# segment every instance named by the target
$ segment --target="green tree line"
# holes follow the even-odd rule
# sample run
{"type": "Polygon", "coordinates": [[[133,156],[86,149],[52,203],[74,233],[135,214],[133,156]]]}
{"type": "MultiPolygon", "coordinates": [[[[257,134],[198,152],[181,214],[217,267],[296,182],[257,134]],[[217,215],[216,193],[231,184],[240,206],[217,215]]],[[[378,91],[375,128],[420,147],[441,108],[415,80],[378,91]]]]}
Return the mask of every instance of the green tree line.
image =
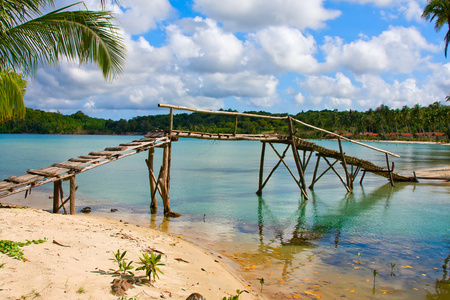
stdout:
{"type": "MultiPolygon", "coordinates": [[[[399,133],[409,133],[414,134],[432,132],[442,133],[439,138],[448,138],[450,131],[450,106],[436,102],[426,107],[417,104],[411,108],[406,106],[400,109],[391,109],[385,105],[362,112],[351,110],[346,111],[328,110],[299,112],[292,117],[312,125],[337,133],[362,138],[374,138],[383,139],[388,138],[390,133],[398,133],[391,138],[407,138],[399,133]],[[370,132],[378,135],[366,135],[370,132]]],[[[169,114],[160,115],[140,116],[128,120],[122,119],[117,121],[109,119],[92,118],[79,111],[70,115],[66,115],[27,108],[25,119],[13,119],[0,124],[0,133],[72,134],[126,134],[143,135],[150,131],[165,130],[169,127],[169,114]]],[[[194,113],[180,113],[174,115],[173,126],[174,130],[184,130],[201,132],[224,133],[234,133],[235,117],[227,115],[199,113],[194,113]]],[[[288,130],[287,120],[283,120],[238,116],[237,133],[275,133],[286,134],[288,130]]],[[[326,138],[326,133],[296,124],[297,135],[306,138],[326,138]]],[[[246,113],[276,116],[284,116],[280,114],[272,114],[261,111],[250,111],[246,113]]],[[[426,136],[418,137],[425,139],[430,138],[426,136]]],[[[418,138],[413,136],[408,138],[418,138]]]]}

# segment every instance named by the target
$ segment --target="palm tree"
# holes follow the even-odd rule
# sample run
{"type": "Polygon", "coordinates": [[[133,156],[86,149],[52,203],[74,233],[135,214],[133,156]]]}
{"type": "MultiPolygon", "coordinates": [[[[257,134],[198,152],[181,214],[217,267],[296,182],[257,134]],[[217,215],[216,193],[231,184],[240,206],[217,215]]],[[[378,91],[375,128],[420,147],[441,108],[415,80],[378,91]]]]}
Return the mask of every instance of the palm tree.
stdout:
{"type": "MultiPolygon", "coordinates": [[[[57,65],[62,58],[66,58],[71,61],[76,61],[80,64],[87,63],[95,63],[100,69],[105,79],[110,80],[121,74],[126,52],[123,40],[119,34],[110,12],[104,11],[76,10],[72,11],[68,10],[83,2],[73,4],[46,14],[40,13],[43,8],[54,5],[54,0],[1,0],[0,5],[0,123],[12,117],[23,117],[25,113],[23,98],[26,88],[26,78],[33,76],[40,65],[57,65]]],[[[106,4],[101,0],[102,8],[106,4]]]]}
{"type": "Polygon", "coordinates": [[[435,27],[436,31],[439,31],[447,23],[449,29],[445,36],[445,56],[447,59],[447,53],[448,47],[450,43],[450,0],[428,0],[427,4],[424,9],[422,16],[424,19],[432,21],[436,18],[435,27]]]}

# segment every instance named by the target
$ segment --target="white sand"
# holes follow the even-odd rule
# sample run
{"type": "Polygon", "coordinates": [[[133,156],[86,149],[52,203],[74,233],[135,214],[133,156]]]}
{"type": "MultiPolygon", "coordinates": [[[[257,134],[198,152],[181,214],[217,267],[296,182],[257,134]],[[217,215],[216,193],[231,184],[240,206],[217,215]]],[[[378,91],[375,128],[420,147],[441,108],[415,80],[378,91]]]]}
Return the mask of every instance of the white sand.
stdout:
{"type": "MultiPolygon", "coordinates": [[[[22,297],[42,299],[117,299],[118,297],[111,294],[111,284],[114,278],[112,269],[117,269],[117,265],[111,259],[117,250],[128,251],[126,256],[136,267],[142,252],[150,248],[163,252],[162,261],[165,265],[159,268],[164,272],[152,287],[146,284],[135,284],[135,288],[127,291],[127,299],[135,296],[139,299],[186,299],[193,291],[202,294],[206,299],[213,300],[221,299],[226,296],[235,295],[237,289],[249,291],[241,294],[240,299],[263,299],[248,288],[242,280],[230,272],[219,257],[203,250],[184,240],[151,229],[83,215],[68,215],[52,214],[38,209],[0,208],[0,240],[11,240],[21,242],[46,238],[47,242],[40,244],[33,244],[22,247],[24,256],[28,260],[24,262],[0,253],[0,265],[4,264],[0,269],[0,299],[18,299],[22,297]]],[[[144,271],[134,271],[137,277],[145,277],[144,271]]]]}

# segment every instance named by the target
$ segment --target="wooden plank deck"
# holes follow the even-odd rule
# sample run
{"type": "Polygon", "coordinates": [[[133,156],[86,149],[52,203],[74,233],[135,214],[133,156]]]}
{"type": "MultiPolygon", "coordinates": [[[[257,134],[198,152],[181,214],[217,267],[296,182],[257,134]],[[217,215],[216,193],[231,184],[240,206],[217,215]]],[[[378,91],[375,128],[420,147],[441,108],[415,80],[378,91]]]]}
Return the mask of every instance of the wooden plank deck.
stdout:
{"type": "Polygon", "coordinates": [[[156,147],[160,147],[171,142],[164,132],[154,132],[144,138],[114,147],[108,147],[101,151],[95,152],[91,152],[87,155],[83,155],[76,158],[72,158],[65,162],[52,164],[51,166],[46,167],[36,170],[29,169],[26,174],[18,176],[12,176],[0,182],[0,199],[13,194],[28,190],[35,187],[48,183],[68,178],[74,175],[131,155],[156,147]]]}

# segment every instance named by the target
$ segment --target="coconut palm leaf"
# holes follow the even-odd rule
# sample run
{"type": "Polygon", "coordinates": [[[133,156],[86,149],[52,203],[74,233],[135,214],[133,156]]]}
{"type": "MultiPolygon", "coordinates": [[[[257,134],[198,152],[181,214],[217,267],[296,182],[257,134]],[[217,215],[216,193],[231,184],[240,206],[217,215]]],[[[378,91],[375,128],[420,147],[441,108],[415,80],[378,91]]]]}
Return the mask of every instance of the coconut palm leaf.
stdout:
{"type": "MultiPolygon", "coordinates": [[[[126,54],[124,42],[119,32],[119,28],[114,23],[114,19],[109,11],[69,10],[83,1],[53,11],[44,15],[41,14],[41,9],[46,6],[54,6],[54,0],[0,0],[0,71],[2,75],[0,97],[0,123],[3,119],[23,115],[23,113],[15,113],[23,104],[19,105],[16,100],[20,98],[14,83],[15,75],[4,75],[12,73],[21,74],[27,76],[34,75],[38,67],[42,65],[58,65],[61,59],[66,59],[80,63],[95,63],[100,69],[105,79],[110,80],[122,73],[126,54]]],[[[106,0],[100,0],[102,7],[106,6],[106,0]]],[[[115,4],[119,4],[119,0],[115,0],[115,4]]],[[[23,103],[23,92],[21,98],[23,103]]]]}
{"type": "Polygon", "coordinates": [[[26,82],[20,74],[14,72],[9,70],[10,71],[0,71],[0,123],[11,118],[23,118],[25,115],[25,108],[23,98],[23,96],[26,90],[26,82]]]}
{"type": "Polygon", "coordinates": [[[110,79],[121,73],[125,57],[125,47],[123,41],[118,34],[118,28],[112,23],[113,19],[109,12],[80,10],[76,11],[66,11],[71,5],[30,20],[1,32],[0,45],[1,69],[11,68],[27,75],[34,74],[39,64],[57,65],[62,57],[73,61],[77,59],[80,64],[87,62],[96,63],[102,71],[105,78],[110,79]]]}
{"type": "Polygon", "coordinates": [[[431,22],[435,19],[435,27],[436,31],[440,31],[445,24],[449,25],[449,29],[446,34],[444,39],[445,43],[445,50],[444,48],[445,57],[447,57],[447,53],[448,47],[450,43],[450,0],[428,0],[427,4],[424,9],[422,17],[431,22]]]}

